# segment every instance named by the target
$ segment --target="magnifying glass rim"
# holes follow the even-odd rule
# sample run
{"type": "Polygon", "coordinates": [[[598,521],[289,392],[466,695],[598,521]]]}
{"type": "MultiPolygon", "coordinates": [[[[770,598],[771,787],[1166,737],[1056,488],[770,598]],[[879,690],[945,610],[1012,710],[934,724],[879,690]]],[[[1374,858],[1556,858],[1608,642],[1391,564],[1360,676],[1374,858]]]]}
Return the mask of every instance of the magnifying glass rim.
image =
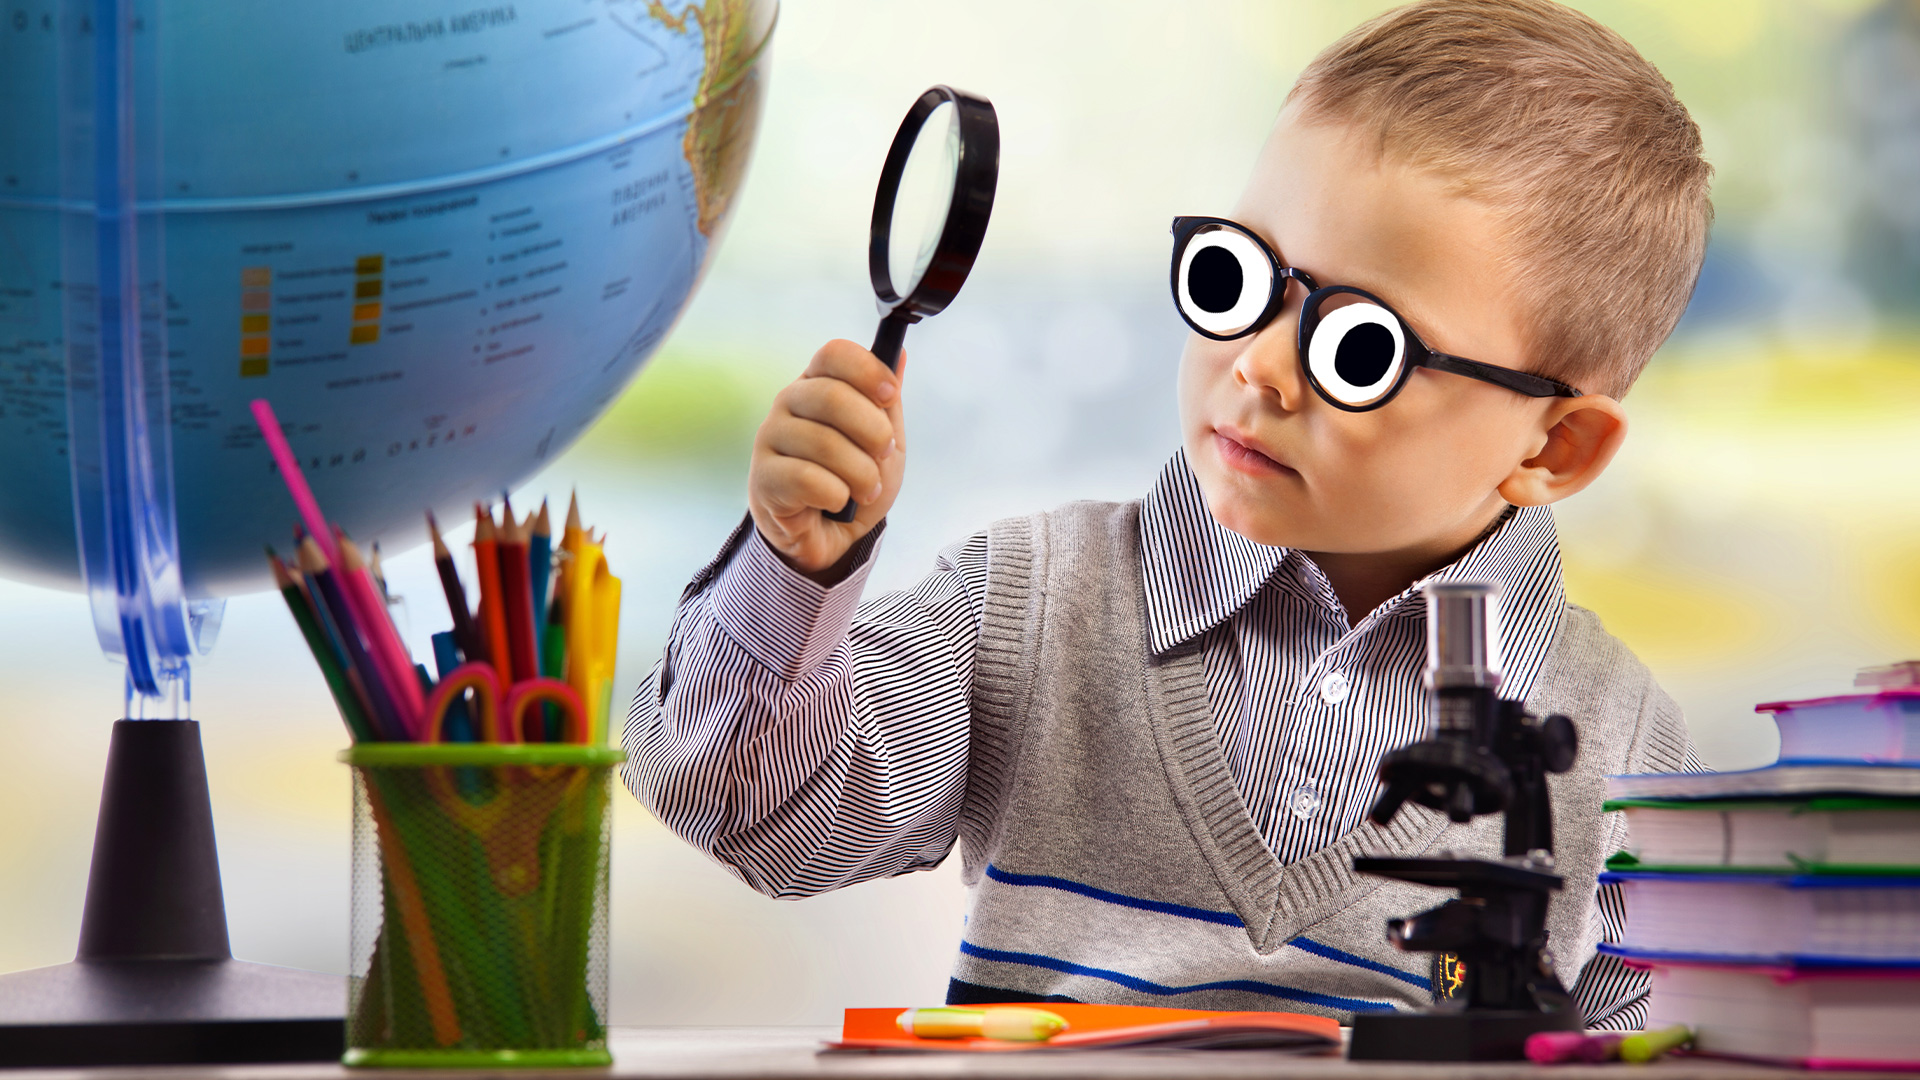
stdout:
{"type": "Polygon", "coordinates": [[[937,313],[947,306],[963,285],[978,254],[991,213],[997,180],[999,139],[996,114],[989,100],[938,84],[919,96],[897,131],[885,161],[876,195],[870,231],[869,266],[871,284],[883,310],[890,314],[904,313],[916,318],[937,313]],[[954,186],[943,227],[929,265],[905,298],[894,291],[889,264],[889,244],[894,204],[909,155],[926,120],[941,104],[951,102],[955,107],[960,136],[954,186]]]}

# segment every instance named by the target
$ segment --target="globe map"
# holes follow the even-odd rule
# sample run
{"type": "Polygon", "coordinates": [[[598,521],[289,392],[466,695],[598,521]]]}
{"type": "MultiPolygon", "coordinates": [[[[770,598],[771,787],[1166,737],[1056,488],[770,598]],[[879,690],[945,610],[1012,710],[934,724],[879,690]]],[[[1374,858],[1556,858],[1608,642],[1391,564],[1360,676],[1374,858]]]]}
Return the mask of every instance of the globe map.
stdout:
{"type": "MultiPolygon", "coordinates": [[[[761,105],[760,61],[774,21],[774,0],[719,0],[673,5],[637,0],[538,0],[452,5],[424,0],[172,3],[160,11],[133,23],[158,58],[160,151],[152,162],[164,237],[164,349],[179,570],[188,597],[216,597],[267,586],[261,544],[284,543],[295,515],[247,408],[253,398],[271,401],[323,507],[350,532],[398,547],[422,536],[421,510],[456,508],[527,478],[589,426],[635,376],[683,311],[707,263],[744,173],[761,105]]],[[[0,576],[79,588],[63,335],[58,35],[77,32],[62,0],[22,0],[0,13],[0,341],[0,576]]]]}

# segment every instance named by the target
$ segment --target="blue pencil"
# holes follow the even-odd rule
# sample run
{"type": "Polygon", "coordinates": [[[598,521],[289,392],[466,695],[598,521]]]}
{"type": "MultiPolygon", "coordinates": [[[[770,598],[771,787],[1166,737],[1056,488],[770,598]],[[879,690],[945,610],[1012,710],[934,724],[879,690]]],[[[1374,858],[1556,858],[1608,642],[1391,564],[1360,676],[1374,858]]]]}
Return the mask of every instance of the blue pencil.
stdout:
{"type": "Polygon", "coordinates": [[[530,581],[536,639],[536,656],[545,657],[545,635],[547,622],[549,582],[552,566],[551,531],[547,504],[544,500],[533,525],[529,543],[530,581]]]}
{"type": "MultiPolygon", "coordinates": [[[[464,700],[460,697],[455,697],[448,703],[443,731],[443,741],[448,742],[476,742],[464,700]]],[[[453,632],[447,631],[431,635],[436,667],[440,678],[443,680],[462,664],[453,632]]]]}

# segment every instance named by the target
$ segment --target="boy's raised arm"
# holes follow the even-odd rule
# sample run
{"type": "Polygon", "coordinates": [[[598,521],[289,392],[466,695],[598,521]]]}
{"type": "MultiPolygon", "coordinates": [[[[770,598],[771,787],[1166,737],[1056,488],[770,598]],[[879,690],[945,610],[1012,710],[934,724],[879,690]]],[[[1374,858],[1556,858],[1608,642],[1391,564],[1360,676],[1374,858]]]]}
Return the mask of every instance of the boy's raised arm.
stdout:
{"type": "Polygon", "coordinates": [[[709,571],[696,578],[683,599],[665,656],[634,699],[624,739],[630,760],[622,776],[635,795],[667,826],[762,893],[780,898],[801,896],[938,864],[953,844],[966,777],[970,692],[979,603],[969,580],[984,577],[984,536],[944,555],[940,567],[909,592],[887,594],[855,608],[871,561],[864,550],[850,576],[833,588],[815,584],[786,567],[747,524],[709,571]]]}

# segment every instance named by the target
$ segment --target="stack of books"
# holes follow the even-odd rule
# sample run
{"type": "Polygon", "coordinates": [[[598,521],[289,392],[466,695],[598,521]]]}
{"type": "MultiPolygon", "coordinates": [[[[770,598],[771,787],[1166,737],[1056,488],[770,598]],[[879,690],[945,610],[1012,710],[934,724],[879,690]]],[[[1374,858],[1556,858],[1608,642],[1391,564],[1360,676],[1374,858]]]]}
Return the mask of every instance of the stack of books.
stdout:
{"type": "Polygon", "coordinates": [[[1774,766],[1740,772],[1609,777],[1607,809],[1626,813],[1631,847],[1610,859],[1602,882],[1619,882],[1627,899],[1626,939],[1600,948],[1652,973],[1648,1027],[1684,1024],[1695,1030],[1695,1051],[1834,1068],[1920,1067],[1920,663],[1861,673],[1869,693],[1762,705],[1781,727],[1782,756],[1774,766]]]}

